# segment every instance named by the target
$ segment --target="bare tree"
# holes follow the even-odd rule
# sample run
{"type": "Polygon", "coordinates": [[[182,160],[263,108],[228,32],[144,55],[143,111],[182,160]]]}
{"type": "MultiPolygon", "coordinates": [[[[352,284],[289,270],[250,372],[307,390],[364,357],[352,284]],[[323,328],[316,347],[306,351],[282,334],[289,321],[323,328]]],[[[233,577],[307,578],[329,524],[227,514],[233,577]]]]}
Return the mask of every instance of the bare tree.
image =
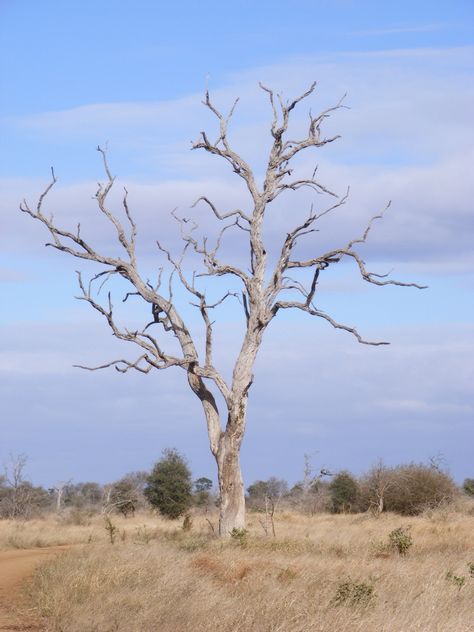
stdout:
{"type": "Polygon", "coordinates": [[[171,269],[168,286],[163,290],[162,274],[154,285],[140,274],[137,262],[136,245],[137,227],[129,208],[127,190],[123,198],[123,210],[128,228],[108,207],[108,197],[114,183],[104,149],[97,147],[103,160],[107,181],[99,186],[95,196],[99,210],[111,224],[122,249],[122,256],[100,253],[82,236],[80,224],[74,232],[62,228],[43,211],[44,200],[56,182],[55,174],[34,209],[23,201],[21,210],[44,224],[51,234],[52,242],[47,244],[76,258],[99,263],[102,269],[86,283],[78,272],[81,297],[105,318],[115,337],[139,346],[140,354],[135,360],[120,359],[95,367],[81,367],[95,370],[113,366],[122,373],[132,369],[145,373],[177,366],[185,371],[190,388],[201,402],[207,424],[210,448],[217,462],[220,497],[220,534],[225,537],[235,528],[243,528],[245,524],[244,490],[240,465],[240,449],[245,430],[248,396],[253,380],[253,367],[266,329],[279,312],[298,310],[324,320],[333,327],[348,332],[361,343],[373,345],[388,344],[365,340],[355,328],[338,321],[315,305],[315,297],[322,272],[345,259],[353,261],[363,280],[379,286],[392,285],[421,287],[415,284],[400,282],[368,270],[356,247],[366,241],[374,221],[382,217],[384,212],[374,215],[360,235],[338,248],[303,258],[297,255],[295,248],[297,241],[314,233],[319,220],[346,204],[347,194],[340,198],[316,179],[316,170],[308,177],[296,178],[292,175],[294,158],[307,149],[321,147],[336,140],[339,136],[323,137],[321,125],[332,113],[343,107],[342,101],[316,115],[310,113],[307,131],[300,140],[289,137],[288,128],[291,115],[297,105],[315,90],[314,82],[307,91],[296,99],[287,102],[263,85],[272,109],[271,146],[262,183],[258,182],[253,169],[232,146],[228,136],[228,126],[238,100],[234,104],[227,115],[222,114],[212,102],[207,91],[203,102],[216,118],[219,129],[214,141],[203,131],[191,149],[201,149],[227,162],[244,184],[249,195],[248,210],[235,209],[223,212],[207,197],[201,197],[192,205],[203,204],[221,226],[215,245],[211,246],[208,239],[196,236],[196,224],[172,211],[179,226],[184,244],[182,253],[176,257],[158,241],[158,247],[165,257],[171,269]],[[269,262],[263,231],[270,204],[284,193],[306,188],[323,198],[333,202],[317,210],[313,204],[304,219],[283,236],[274,265],[269,262]],[[213,310],[232,298],[239,299],[245,320],[243,339],[235,361],[231,381],[226,381],[214,362],[213,310]],[[131,284],[131,291],[124,297],[137,296],[150,305],[152,320],[140,329],[132,330],[119,326],[110,294],[105,305],[99,302],[97,289],[117,274],[131,284]],[[204,353],[198,353],[198,345],[173,297],[173,283],[176,278],[187,291],[202,318],[205,336],[204,353]],[[240,231],[247,241],[250,256],[246,267],[234,265],[220,257],[223,236],[230,231],[240,231]],[[229,278],[229,289],[216,301],[211,301],[202,280],[211,277],[229,278]],[[190,253],[199,258],[202,268],[194,273],[188,273],[183,258],[190,253]],[[179,353],[171,353],[164,345],[171,334],[179,342],[179,353]],[[223,399],[225,412],[219,410],[216,398],[217,391],[223,399]],[[232,291],[235,283],[239,284],[239,292],[232,291]]]}
{"type": "Polygon", "coordinates": [[[4,476],[0,476],[0,483],[3,487],[4,493],[0,495],[0,515],[10,519],[28,519],[37,511],[44,507],[50,501],[46,490],[40,487],[34,487],[25,477],[25,469],[28,459],[24,454],[14,455],[10,454],[8,462],[4,466],[4,476]]]}
{"type": "Polygon", "coordinates": [[[385,466],[382,460],[379,460],[360,481],[361,487],[362,503],[362,507],[370,511],[376,516],[381,515],[385,508],[385,499],[387,491],[395,484],[394,479],[389,468],[385,466]]]}
{"type": "Polygon", "coordinates": [[[72,479],[65,481],[59,481],[52,489],[55,495],[55,499],[56,513],[60,513],[63,505],[63,501],[64,495],[68,488],[72,484],[72,479]]]}
{"type": "Polygon", "coordinates": [[[29,505],[30,497],[30,487],[25,484],[26,482],[24,472],[28,460],[25,454],[14,455],[10,454],[8,463],[4,464],[4,478],[10,491],[9,496],[5,499],[6,509],[6,514],[8,518],[13,519],[21,517],[25,514],[25,508],[29,505]]]}

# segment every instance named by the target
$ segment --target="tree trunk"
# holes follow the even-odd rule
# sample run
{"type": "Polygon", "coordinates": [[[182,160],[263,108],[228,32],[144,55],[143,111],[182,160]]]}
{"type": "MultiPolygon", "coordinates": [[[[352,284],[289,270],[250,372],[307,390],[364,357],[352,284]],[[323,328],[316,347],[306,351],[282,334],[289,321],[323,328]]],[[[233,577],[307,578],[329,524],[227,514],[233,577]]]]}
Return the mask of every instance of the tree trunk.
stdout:
{"type": "Polygon", "coordinates": [[[245,500],[244,489],[240,465],[240,441],[227,432],[222,435],[218,453],[216,457],[218,472],[220,500],[219,537],[229,537],[234,529],[245,529],[245,500]]]}

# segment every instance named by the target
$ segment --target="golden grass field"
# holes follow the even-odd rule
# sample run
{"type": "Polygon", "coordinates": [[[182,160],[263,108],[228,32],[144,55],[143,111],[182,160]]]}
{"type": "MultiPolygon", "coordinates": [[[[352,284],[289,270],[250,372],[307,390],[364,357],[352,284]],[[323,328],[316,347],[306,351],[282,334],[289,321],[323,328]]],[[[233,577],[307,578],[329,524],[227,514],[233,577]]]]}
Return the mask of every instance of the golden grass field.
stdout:
{"type": "Polygon", "coordinates": [[[30,599],[48,631],[61,632],[354,632],[474,632],[474,565],[474,518],[474,504],[466,501],[451,508],[434,511],[410,519],[387,513],[378,518],[367,514],[306,516],[284,511],[276,519],[276,538],[265,536],[257,514],[249,514],[249,534],[245,540],[220,541],[213,536],[204,517],[194,517],[191,531],[184,532],[179,522],[170,522],[147,514],[130,519],[111,518],[117,528],[115,544],[109,543],[103,517],[92,517],[86,524],[76,525],[52,518],[24,523],[0,522],[0,549],[75,544],[64,554],[40,568],[28,589],[30,599]],[[397,527],[410,527],[413,544],[405,556],[388,546],[388,534],[397,527]]]}

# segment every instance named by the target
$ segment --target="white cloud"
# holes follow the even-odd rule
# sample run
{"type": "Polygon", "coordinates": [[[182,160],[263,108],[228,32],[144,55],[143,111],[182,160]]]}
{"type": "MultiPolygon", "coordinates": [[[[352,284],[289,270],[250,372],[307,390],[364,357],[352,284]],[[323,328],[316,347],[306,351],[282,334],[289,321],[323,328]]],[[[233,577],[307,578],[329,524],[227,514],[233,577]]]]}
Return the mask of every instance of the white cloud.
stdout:
{"type": "MultiPolygon", "coordinates": [[[[345,143],[342,152],[347,155],[347,142],[357,145],[359,160],[363,160],[366,150],[386,149],[388,144],[397,140],[405,148],[418,144],[441,151],[455,142],[472,141],[473,135],[469,126],[473,89],[469,81],[472,47],[448,49],[425,49],[351,53],[298,57],[270,66],[254,68],[229,75],[226,85],[211,90],[213,100],[223,111],[230,107],[236,96],[240,98],[233,125],[234,135],[245,137],[238,139],[251,155],[256,153],[256,139],[267,132],[270,116],[266,96],[258,88],[259,80],[283,92],[286,98],[302,92],[316,78],[319,84],[316,94],[306,106],[323,109],[347,91],[352,110],[336,117],[335,128],[345,135],[345,143]]],[[[207,130],[214,117],[201,106],[202,94],[193,94],[169,101],[136,103],[132,102],[91,104],[56,112],[48,112],[12,119],[10,124],[46,136],[49,142],[71,143],[85,137],[96,142],[107,137],[114,145],[143,143],[143,151],[148,153],[153,146],[178,147],[177,143],[182,143],[181,156],[189,146],[188,141],[195,138],[205,124],[207,130]]],[[[306,123],[306,107],[302,105],[296,126],[306,123]]],[[[163,163],[170,157],[163,155],[163,163]]]]}
{"type": "MultiPolygon", "coordinates": [[[[414,272],[441,274],[470,271],[473,256],[471,235],[474,227],[473,203],[474,193],[469,171],[474,153],[453,154],[440,162],[426,166],[394,167],[390,170],[332,165],[326,165],[325,174],[333,187],[340,191],[346,182],[352,184],[351,196],[346,206],[320,223],[320,232],[301,241],[299,251],[302,257],[320,254],[327,249],[344,245],[348,240],[361,233],[368,219],[382,209],[390,197],[393,202],[383,221],[375,223],[367,245],[361,249],[368,262],[384,261],[389,266],[414,272]]],[[[200,225],[201,233],[215,238],[218,227],[204,203],[190,211],[190,205],[201,195],[206,194],[223,210],[246,208],[247,200],[239,181],[200,179],[189,181],[176,179],[153,184],[126,181],[130,205],[138,224],[140,242],[143,254],[157,260],[156,238],[178,253],[181,247],[178,228],[169,213],[175,207],[186,217],[194,217],[200,225]]],[[[58,185],[46,201],[45,208],[55,215],[57,223],[73,231],[80,221],[83,233],[97,248],[116,254],[120,252],[113,229],[100,214],[92,197],[97,187],[92,181],[73,185],[58,185]]],[[[50,238],[46,231],[6,202],[4,209],[5,248],[13,252],[40,253],[40,245],[50,238]]],[[[277,253],[283,235],[304,216],[312,201],[309,194],[285,194],[281,201],[268,211],[267,236],[269,252],[277,253]]],[[[226,236],[226,248],[233,261],[243,263],[240,256],[247,251],[243,245],[243,235],[237,231],[235,237],[226,236]]],[[[111,207],[121,213],[122,186],[118,182],[116,191],[111,197],[111,207]]],[[[33,188],[26,181],[22,186],[24,194],[33,188]]],[[[27,195],[33,201],[37,192],[27,195]]],[[[47,252],[51,262],[54,254],[47,252]]]]}
{"type": "Polygon", "coordinates": [[[456,414],[463,413],[472,414],[474,411],[474,404],[464,403],[454,403],[450,402],[444,403],[429,402],[418,399],[399,399],[391,400],[389,399],[375,402],[375,407],[395,412],[406,413],[415,413],[456,414]]]}
{"type": "MultiPolygon", "coordinates": [[[[249,408],[248,438],[244,450],[247,459],[252,454],[256,475],[264,475],[258,454],[265,436],[266,454],[261,456],[274,475],[289,476],[287,459],[280,460],[279,454],[292,450],[292,468],[304,452],[320,450],[325,463],[332,467],[368,467],[371,458],[388,457],[402,460],[423,459],[441,450],[461,477],[467,471],[470,455],[463,455],[463,447],[472,444],[473,374],[474,332],[472,327],[399,327],[391,330],[392,347],[375,349],[358,345],[347,335],[334,332],[322,323],[301,320],[297,323],[277,322],[268,332],[256,367],[249,408]]],[[[18,348],[18,358],[30,365],[31,370],[2,371],[1,387],[4,410],[9,410],[10,428],[29,428],[31,433],[56,438],[58,448],[66,450],[72,433],[94,433],[88,458],[98,458],[104,440],[116,459],[120,454],[126,462],[128,446],[122,438],[131,433],[143,447],[136,455],[136,467],[140,467],[140,460],[167,445],[178,445],[198,464],[208,458],[204,423],[199,403],[187,387],[185,376],[181,371],[156,372],[147,376],[135,374],[119,375],[111,369],[93,374],[70,368],[73,362],[104,360],[117,351],[103,327],[75,321],[58,326],[48,325],[41,327],[24,323],[1,330],[2,338],[18,348]]],[[[217,359],[229,364],[236,338],[235,330],[228,328],[217,359]]],[[[82,456],[72,455],[72,461],[87,463],[82,456]]],[[[11,352],[8,347],[3,357],[7,361],[11,352]]],[[[121,344],[121,355],[129,351],[121,344]]],[[[102,478],[108,466],[105,458],[102,478]]]]}
{"type": "MultiPolygon", "coordinates": [[[[342,193],[350,183],[352,192],[349,205],[328,222],[323,222],[316,240],[320,246],[338,246],[361,230],[366,220],[392,199],[393,205],[385,220],[374,228],[366,256],[416,265],[421,271],[466,271],[473,261],[471,244],[473,187],[470,169],[474,155],[474,135],[470,124],[474,93],[468,78],[473,49],[467,48],[387,51],[294,58],[284,63],[230,74],[226,86],[213,90],[213,97],[220,108],[228,107],[237,93],[241,98],[230,133],[238,148],[257,165],[261,163],[268,140],[269,111],[266,96],[256,87],[259,79],[276,88],[284,84],[286,94],[300,93],[312,77],[320,78],[321,91],[311,101],[315,108],[323,108],[347,89],[352,109],[330,119],[328,133],[341,131],[344,139],[314,154],[314,160],[321,159],[320,174],[322,182],[342,193]]],[[[123,173],[131,154],[141,163],[164,168],[162,179],[123,177],[143,235],[157,237],[177,248],[175,227],[168,219],[167,212],[178,205],[187,214],[189,204],[204,193],[226,209],[247,204],[242,185],[219,161],[189,150],[188,141],[202,128],[215,129],[215,120],[200,104],[201,95],[189,95],[178,100],[156,103],[92,104],[61,112],[44,113],[16,119],[15,124],[21,129],[44,136],[46,142],[78,144],[107,137],[111,140],[111,163],[117,157],[123,173]]],[[[93,181],[59,186],[48,201],[49,209],[72,225],[80,220],[85,234],[93,234],[99,245],[110,248],[107,227],[98,220],[92,197],[96,187],[93,181]]],[[[6,182],[7,198],[2,201],[9,246],[38,242],[40,229],[11,211],[25,191],[34,199],[38,193],[39,182],[6,182]]],[[[309,195],[286,197],[272,209],[268,237],[275,246],[293,221],[295,202],[303,212],[310,205],[309,195]]],[[[303,133],[307,108],[302,106],[295,120],[294,133],[303,133]]],[[[210,218],[203,208],[196,211],[206,233],[211,230],[210,218]]],[[[309,158],[298,165],[301,172],[313,171],[314,162],[309,158]]],[[[145,251],[156,252],[151,238],[145,251]]],[[[301,252],[314,252],[308,247],[301,252]]]]}

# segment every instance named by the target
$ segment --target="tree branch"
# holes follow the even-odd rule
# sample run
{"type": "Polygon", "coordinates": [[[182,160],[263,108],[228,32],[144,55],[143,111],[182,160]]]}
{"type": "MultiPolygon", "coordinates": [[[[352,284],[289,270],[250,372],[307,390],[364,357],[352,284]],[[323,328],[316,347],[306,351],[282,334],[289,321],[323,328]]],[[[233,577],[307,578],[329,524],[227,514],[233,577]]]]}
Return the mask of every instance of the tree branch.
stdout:
{"type": "Polygon", "coordinates": [[[322,318],[331,324],[334,328],[343,330],[353,335],[357,339],[359,343],[374,346],[388,345],[390,342],[376,341],[370,341],[365,339],[360,335],[355,327],[351,327],[340,323],[324,312],[308,304],[308,300],[304,303],[293,301],[278,301],[273,308],[273,313],[275,316],[280,309],[297,309],[305,312],[313,316],[316,316],[322,318]]]}
{"type": "Polygon", "coordinates": [[[216,217],[220,220],[223,220],[236,215],[241,217],[241,218],[251,224],[251,218],[247,216],[244,212],[239,209],[222,214],[221,214],[210,200],[204,196],[200,196],[190,207],[193,208],[201,201],[205,202],[211,209],[216,217]]]}

